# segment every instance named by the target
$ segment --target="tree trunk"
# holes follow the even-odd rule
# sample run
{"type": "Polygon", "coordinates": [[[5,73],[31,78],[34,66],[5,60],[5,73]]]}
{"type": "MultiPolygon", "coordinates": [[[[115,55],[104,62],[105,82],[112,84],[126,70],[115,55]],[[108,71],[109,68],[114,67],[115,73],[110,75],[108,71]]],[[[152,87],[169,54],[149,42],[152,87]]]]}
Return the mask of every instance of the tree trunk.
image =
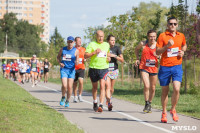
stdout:
{"type": "MultiPolygon", "coordinates": [[[[124,63],[121,63],[121,84],[123,87],[123,81],[124,69],[124,65],[123,67],[124,63]]],[[[120,46],[121,52],[123,47],[121,44],[120,46]]]]}
{"type": "Polygon", "coordinates": [[[187,63],[186,56],[185,54],[184,63],[184,73],[185,77],[184,75],[185,80],[184,91],[186,94],[187,92],[187,63]]]}

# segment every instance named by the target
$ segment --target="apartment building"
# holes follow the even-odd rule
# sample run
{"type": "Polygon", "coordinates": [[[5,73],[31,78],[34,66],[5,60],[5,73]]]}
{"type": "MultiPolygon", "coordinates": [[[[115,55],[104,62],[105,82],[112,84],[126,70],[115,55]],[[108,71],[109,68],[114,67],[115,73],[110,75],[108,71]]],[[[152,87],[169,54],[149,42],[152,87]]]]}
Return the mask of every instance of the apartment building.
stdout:
{"type": "Polygon", "coordinates": [[[21,19],[26,20],[31,24],[39,25],[43,25],[44,26],[44,30],[43,34],[41,34],[41,40],[47,43],[49,42],[50,30],[50,0],[0,0],[0,19],[2,19],[5,13],[9,13],[11,12],[16,13],[18,19],[21,19]]]}

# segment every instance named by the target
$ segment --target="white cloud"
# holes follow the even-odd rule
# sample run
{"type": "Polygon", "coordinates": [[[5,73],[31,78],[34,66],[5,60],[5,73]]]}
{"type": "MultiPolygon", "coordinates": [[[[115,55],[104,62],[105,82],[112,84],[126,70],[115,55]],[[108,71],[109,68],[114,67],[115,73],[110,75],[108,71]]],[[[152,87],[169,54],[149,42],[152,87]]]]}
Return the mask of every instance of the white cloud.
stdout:
{"type": "Polygon", "coordinates": [[[82,14],[80,18],[81,20],[85,20],[87,17],[87,15],[86,14],[82,14]]]}
{"type": "Polygon", "coordinates": [[[111,25],[111,23],[107,21],[106,20],[103,24],[104,27],[106,27],[110,25],[111,25]]]}

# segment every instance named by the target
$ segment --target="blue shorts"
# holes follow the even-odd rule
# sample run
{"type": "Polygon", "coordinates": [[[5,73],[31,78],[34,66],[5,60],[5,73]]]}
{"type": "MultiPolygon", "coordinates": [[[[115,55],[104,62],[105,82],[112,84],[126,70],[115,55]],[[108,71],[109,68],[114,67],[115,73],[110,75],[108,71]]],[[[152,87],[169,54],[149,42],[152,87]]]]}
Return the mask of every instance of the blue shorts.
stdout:
{"type": "Polygon", "coordinates": [[[62,68],[60,69],[61,79],[64,78],[70,78],[74,79],[75,77],[75,68],[72,69],[62,68]]]}
{"type": "Polygon", "coordinates": [[[160,64],[159,74],[158,72],[158,77],[160,82],[160,86],[168,86],[170,82],[170,81],[172,77],[172,81],[178,81],[182,82],[183,71],[182,68],[182,63],[181,65],[171,66],[172,67],[162,66],[160,64]]]}

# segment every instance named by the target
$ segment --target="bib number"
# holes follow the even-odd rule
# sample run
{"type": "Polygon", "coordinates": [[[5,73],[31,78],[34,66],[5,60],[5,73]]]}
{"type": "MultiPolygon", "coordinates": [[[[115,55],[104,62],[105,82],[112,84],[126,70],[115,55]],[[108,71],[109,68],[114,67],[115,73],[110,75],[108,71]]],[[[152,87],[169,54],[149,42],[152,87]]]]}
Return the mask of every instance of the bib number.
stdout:
{"type": "Polygon", "coordinates": [[[109,63],[109,70],[108,68],[109,71],[114,70],[114,63],[109,63]]]}
{"type": "Polygon", "coordinates": [[[101,57],[105,58],[106,56],[106,52],[105,51],[101,51],[97,56],[97,57],[101,57]]]}
{"type": "Polygon", "coordinates": [[[65,56],[64,54],[62,60],[65,61],[71,61],[71,55],[66,54],[65,56]]]}
{"type": "Polygon", "coordinates": [[[179,48],[177,47],[175,48],[167,49],[167,57],[173,57],[178,56],[179,48]]]}
{"type": "Polygon", "coordinates": [[[147,59],[146,62],[146,66],[149,67],[155,67],[156,61],[151,59],[147,59]]]}
{"type": "Polygon", "coordinates": [[[7,70],[9,70],[9,67],[7,67],[7,70]]]}
{"type": "Polygon", "coordinates": [[[32,71],[36,71],[36,68],[32,68],[32,71]]]}
{"type": "Polygon", "coordinates": [[[81,58],[79,58],[79,64],[82,64],[83,59],[81,58]]]}
{"type": "Polygon", "coordinates": [[[45,65],[45,68],[48,68],[48,65],[45,65]]]}

